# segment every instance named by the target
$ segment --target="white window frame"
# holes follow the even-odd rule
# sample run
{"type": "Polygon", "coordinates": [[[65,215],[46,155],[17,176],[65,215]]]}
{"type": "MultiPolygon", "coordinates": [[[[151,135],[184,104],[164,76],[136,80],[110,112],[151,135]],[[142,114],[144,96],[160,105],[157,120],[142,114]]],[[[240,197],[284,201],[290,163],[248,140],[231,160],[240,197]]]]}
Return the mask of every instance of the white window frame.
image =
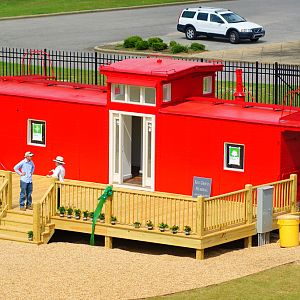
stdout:
{"type": "Polygon", "coordinates": [[[46,121],[44,120],[28,119],[27,124],[27,145],[37,146],[40,147],[46,147],[46,121]],[[32,139],[32,123],[35,123],[33,122],[42,123],[43,123],[44,127],[44,137],[43,141],[39,142],[38,141],[34,142],[32,139]]]}
{"type": "Polygon", "coordinates": [[[239,172],[244,172],[245,168],[245,146],[244,144],[240,144],[231,142],[224,142],[224,156],[223,154],[224,160],[224,170],[227,170],[239,172]],[[242,160],[242,168],[234,167],[228,167],[227,164],[227,146],[229,145],[239,146],[243,147],[243,152],[242,150],[243,155],[242,160]]]}
{"type": "Polygon", "coordinates": [[[111,101],[114,102],[132,104],[137,105],[156,106],[156,88],[154,87],[148,87],[132,85],[128,85],[124,84],[124,85],[125,89],[125,101],[123,100],[117,100],[115,99],[114,86],[117,85],[123,85],[123,84],[113,83],[111,85],[111,101]],[[138,102],[134,102],[130,101],[130,95],[129,91],[130,89],[129,87],[131,86],[135,86],[140,88],[140,101],[138,102]],[[155,91],[155,103],[146,103],[145,100],[145,89],[148,88],[153,88],[155,91]]]}
{"type": "Polygon", "coordinates": [[[203,77],[203,92],[204,96],[206,94],[211,94],[212,92],[212,76],[207,76],[203,77]]]}
{"type": "Polygon", "coordinates": [[[168,84],[163,84],[163,102],[170,102],[171,100],[171,83],[166,83],[168,84]],[[167,95],[165,95],[164,90],[165,92],[165,87],[167,91],[167,95]]]}

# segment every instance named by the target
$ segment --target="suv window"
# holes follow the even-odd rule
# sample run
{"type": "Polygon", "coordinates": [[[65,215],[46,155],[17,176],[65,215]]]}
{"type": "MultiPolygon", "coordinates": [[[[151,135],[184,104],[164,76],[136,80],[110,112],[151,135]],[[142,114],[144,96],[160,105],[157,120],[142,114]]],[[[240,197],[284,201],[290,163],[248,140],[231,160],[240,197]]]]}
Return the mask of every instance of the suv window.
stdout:
{"type": "Polygon", "coordinates": [[[184,11],[182,15],[183,18],[193,18],[194,17],[196,12],[188,11],[184,11]]]}
{"type": "Polygon", "coordinates": [[[197,17],[197,20],[207,21],[208,17],[208,13],[199,13],[197,17]]]}
{"type": "Polygon", "coordinates": [[[219,17],[217,15],[211,14],[210,17],[210,21],[213,22],[220,23],[224,23],[224,21],[219,17]]]}

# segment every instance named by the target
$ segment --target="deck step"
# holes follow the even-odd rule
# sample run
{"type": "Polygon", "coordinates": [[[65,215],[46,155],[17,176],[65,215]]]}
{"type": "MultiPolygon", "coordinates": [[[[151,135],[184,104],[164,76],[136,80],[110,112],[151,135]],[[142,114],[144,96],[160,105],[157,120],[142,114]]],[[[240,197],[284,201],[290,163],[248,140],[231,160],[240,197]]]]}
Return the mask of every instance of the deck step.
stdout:
{"type": "Polygon", "coordinates": [[[2,233],[0,233],[0,240],[6,240],[19,242],[35,244],[37,243],[33,241],[29,241],[26,235],[26,237],[11,236],[13,235],[2,233]]]}
{"type": "Polygon", "coordinates": [[[22,222],[29,222],[33,223],[33,214],[25,213],[27,212],[11,211],[7,211],[7,213],[5,217],[3,219],[15,221],[22,222]]]}
{"type": "Polygon", "coordinates": [[[11,226],[19,229],[23,229],[27,231],[26,232],[30,230],[33,230],[33,222],[22,222],[14,220],[12,220],[4,218],[5,219],[2,219],[0,223],[0,227],[5,226],[11,226]]]}
{"type": "MultiPolygon", "coordinates": [[[[9,235],[13,237],[16,237],[27,238],[27,234],[28,230],[25,228],[12,226],[10,225],[0,225],[0,234],[4,234],[9,235]]],[[[29,229],[32,230],[32,229],[33,228],[29,229]]]]}

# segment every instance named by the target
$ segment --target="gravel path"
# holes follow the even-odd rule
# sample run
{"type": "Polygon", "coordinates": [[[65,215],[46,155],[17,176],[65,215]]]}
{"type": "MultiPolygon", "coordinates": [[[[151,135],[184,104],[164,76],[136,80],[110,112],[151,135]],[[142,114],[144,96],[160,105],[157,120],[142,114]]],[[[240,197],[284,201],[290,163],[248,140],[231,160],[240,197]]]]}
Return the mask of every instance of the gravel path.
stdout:
{"type": "Polygon", "coordinates": [[[108,250],[102,247],[92,247],[87,245],[66,243],[54,243],[38,246],[5,241],[0,241],[0,299],[89,299],[135,299],[177,292],[219,283],[244,276],[284,264],[300,260],[300,247],[288,248],[280,248],[278,243],[274,243],[260,247],[254,247],[250,249],[233,250],[198,262],[193,258],[168,255],[154,255],[142,253],[138,253],[117,249],[108,250]]]}

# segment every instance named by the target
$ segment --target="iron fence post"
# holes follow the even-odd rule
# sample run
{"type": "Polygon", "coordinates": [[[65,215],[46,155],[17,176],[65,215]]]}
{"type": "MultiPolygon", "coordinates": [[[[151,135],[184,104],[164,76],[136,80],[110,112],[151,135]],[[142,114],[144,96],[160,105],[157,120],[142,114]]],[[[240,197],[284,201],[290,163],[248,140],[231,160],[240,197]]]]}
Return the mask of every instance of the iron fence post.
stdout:
{"type": "Polygon", "coordinates": [[[278,104],[278,78],[279,80],[278,75],[278,62],[275,62],[275,70],[274,68],[275,73],[274,88],[275,89],[274,92],[274,104],[278,104]]]}

